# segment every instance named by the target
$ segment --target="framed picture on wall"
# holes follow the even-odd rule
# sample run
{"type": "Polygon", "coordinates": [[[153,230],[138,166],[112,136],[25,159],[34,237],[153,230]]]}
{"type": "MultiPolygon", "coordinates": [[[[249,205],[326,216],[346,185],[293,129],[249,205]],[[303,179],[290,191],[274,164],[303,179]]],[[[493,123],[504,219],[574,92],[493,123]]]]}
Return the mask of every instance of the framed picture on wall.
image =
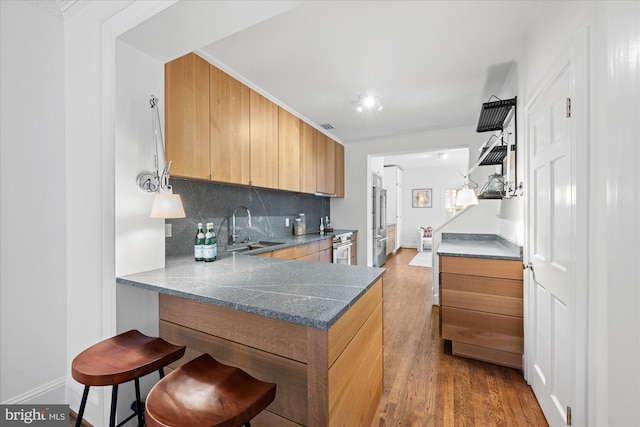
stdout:
{"type": "Polygon", "coordinates": [[[426,189],[412,189],[412,208],[432,208],[432,191],[431,187],[426,189]]]}

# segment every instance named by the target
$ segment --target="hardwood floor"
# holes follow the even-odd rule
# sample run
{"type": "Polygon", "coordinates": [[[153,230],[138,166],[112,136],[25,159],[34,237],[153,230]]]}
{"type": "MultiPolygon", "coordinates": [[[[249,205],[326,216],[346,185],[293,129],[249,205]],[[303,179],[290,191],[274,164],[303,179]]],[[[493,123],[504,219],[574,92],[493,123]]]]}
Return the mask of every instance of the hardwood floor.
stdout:
{"type": "Polygon", "coordinates": [[[384,391],[380,406],[380,426],[409,427],[426,426],[548,426],[546,421],[530,387],[526,383],[520,371],[513,369],[451,355],[450,342],[447,347],[439,337],[438,307],[432,307],[431,286],[431,268],[408,266],[417,251],[405,248],[387,259],[384,281],[384,391]]]}

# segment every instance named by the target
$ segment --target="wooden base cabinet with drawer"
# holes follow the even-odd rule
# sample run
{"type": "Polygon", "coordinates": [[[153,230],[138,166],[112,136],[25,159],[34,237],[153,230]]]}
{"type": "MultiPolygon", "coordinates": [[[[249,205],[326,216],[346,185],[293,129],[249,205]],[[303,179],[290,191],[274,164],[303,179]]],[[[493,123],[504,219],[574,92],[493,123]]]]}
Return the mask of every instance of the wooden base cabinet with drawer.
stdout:
{"type": "Polygon", "coordinates": [[[523,270],[522,261],[440,256],[440,289],[441,305],[440,316],[441,338],[452,341],[452,351],[454,355],[463,356],[522,370],[522,357],[524,349],[523,302],[523,270]]]}

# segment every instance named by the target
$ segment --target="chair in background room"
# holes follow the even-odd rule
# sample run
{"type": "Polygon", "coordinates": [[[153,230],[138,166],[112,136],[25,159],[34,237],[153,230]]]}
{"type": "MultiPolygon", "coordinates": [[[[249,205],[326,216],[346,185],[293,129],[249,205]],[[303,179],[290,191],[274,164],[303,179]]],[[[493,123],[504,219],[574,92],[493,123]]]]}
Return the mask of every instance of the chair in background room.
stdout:
{"type": "Polygon", "coordinates": [[[418,237],[418,241],[417,246],[418,252],[422,252],[425,250],[432,250],[432,227],[419,227],[417,231],[418,237]]]}

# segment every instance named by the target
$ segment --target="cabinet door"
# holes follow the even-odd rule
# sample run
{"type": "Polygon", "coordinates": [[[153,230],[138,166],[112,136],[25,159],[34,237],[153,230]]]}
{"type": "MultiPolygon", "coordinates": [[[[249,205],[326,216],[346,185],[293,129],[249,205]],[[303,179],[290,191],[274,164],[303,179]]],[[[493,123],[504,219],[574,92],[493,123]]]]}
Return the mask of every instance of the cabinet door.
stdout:
{"type": "Polygon", "coordinates": [[[335,151],[334,140],[319,132],[317,137],[316,146],[316,155],[317,171],[316,188],[317,192],[329,195],[335,195],[335,151]]]}
{"type": "Polygon", "coordinates": [[[278,116],[279,122],[279,177],[278,181],[280,189],[299,192],[301,189],[300,185],[301,181],[301,134],[300,119],[283,109],[279,108],[278,116]]]}
{"type": "Polygon", "coordinates": [[[209,122],[209,63],[195,54],[191,53],[165,64],[165,148],[167,162],[172,161],[171,174],[175,176],[202,179],[211,179],[210,163],[209,122]]]}
{"type": "Polygon", "coordinates": [[[337,197],[343,198],[345,194],[344,189],[344,181],[345,177],[344,170],[344,146],[339,143],[334,141],[335,151],[335,165],[334,169],[335,173],[335,193],[337,197]]]}
{"type": "Polygon", "coordinates": [[[251,185],[269,188],[278,188],[278,106],[253,90],[250,90],[250,155],[251,185]]]}
{"type": "Polygon", "coordinates": [[[217,181],[240,184],[250,185],[250,95],[249,88],[214,66],[210,66],[210,105],[211,171],[212,179],[217,181]]]}
{"type": "Polygon", "coordinates": [[[307,123],[300,121],[300,192],[312,194],[316,193],[316,177],[317,173],[316,154],[316,149],[317,139],[319,132],[307,123]]]}

